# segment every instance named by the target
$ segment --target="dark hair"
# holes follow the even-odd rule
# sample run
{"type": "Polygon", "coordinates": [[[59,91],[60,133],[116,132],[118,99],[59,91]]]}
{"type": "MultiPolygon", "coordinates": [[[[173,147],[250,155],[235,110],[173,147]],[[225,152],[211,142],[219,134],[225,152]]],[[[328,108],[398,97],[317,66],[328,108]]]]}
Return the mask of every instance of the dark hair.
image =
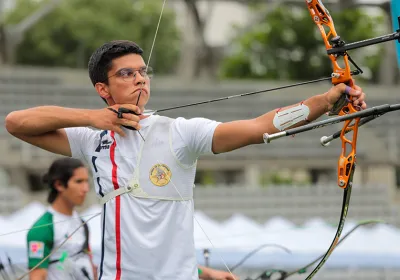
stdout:
{"type": "Polygon", "coordinates": [[[129,54],[137,54],[142,55],[143,51],[140,46],[135,43],[131,41],[125,40],[117,40],[115,41],[111,41],[104,44],[94,51],[89,60],[88,65],[89,72],[89,76],[93,85],[99,82],[108,84],[108,71],[111,69],[113,60],[122,56],[129,54]]]}
{"type": "Polygon", "coordinates": [[[80,160],[72,158],[62,158],[54,161],[51,165],[47,173],[43,177],[43,182],[49,186],[50,192],[47,199],[48,203],[53,203],[59,193],[55,187],[55,183],[58,179],[66,188],[68,184],[68,182],[77,168],[84,167],[84,164],[80,160]]]}

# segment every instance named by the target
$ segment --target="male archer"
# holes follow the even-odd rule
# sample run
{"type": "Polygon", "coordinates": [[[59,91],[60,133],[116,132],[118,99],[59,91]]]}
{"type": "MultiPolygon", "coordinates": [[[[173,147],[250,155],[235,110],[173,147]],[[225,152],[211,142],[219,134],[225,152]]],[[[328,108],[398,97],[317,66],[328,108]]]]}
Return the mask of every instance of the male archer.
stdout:
{"type": "Polygon", "coordinates": [[[144,62],[142,49],[134,42],[120,40],[105,43],[93,53],[89,61],[89,75],[97,94],[107,103],[108,108],[94,110],[84,109],[75,109],[53,106],[44,106],[11,112],[6,118],[6,128],[14,137],[51,152],[84,160],[90,165],[96,187],[102,205],[102,254],[98,272],[100,280],[121,279],[156,280],[197,280],[199,275],[196,263],[193,230],[193,216],[194,212],[193,191],[197,160],[201,155],[226,153],[250,145],[263,144],[263,133],[270,134],[311,122],[330,110],[343,93],[350,94],[352,104],[362,109],[366,109],[365,96],[360,87],[350,88],[343,84],[336,85],[326,92],[315,95],[300,103],[267,112],[257,118],[223,123],[205,118],[170,118],[158,115],[143,115],[145,107],[150,98],[150,87],[151,69],[144,62]],[[155,180],[151,175],[151,170],[158,170],[166,175],[163,180],[155,180]],[[133,113],[119,113],[120,108],[130,109],[133,113]],[[100,144],[105,140],[110,144],[103,149],[100,144]]]}

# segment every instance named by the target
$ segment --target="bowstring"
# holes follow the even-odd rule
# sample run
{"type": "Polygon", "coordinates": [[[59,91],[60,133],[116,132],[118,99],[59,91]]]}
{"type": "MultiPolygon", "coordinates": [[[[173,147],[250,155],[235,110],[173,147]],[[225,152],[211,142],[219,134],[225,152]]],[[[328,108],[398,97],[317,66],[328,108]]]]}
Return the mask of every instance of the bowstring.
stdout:
{"type": "MultiPolygon", "coordinates": [[[[148,60],[146,66],[146,74],[148,69],[151,58],[154,48],[161,21],[165,6],[167,0],[163,0],[163,2],[161,10],[160,15],[151,47],[148,60]]],[[[207,239],[214,249],[216,248],[215,246],[196,217],[193,215],[194,219],[207,239]]],[[[167,177],[170,179],[169,180],[173,186],[183,202],[185,202],[184,198],[183,197],[175,184],[172,180],[170,176],[167,173],[167,177]]],[[[222,262],[234,280],[236,280],[236,278],[231,271],[228,266],[224,259],[223,259],[221,254],[218,254],[222,262]]],[[[142,86],[138,97],[137,104],[138,105],[141,94],[144,85],[142,82],[142,86]]],[[[189,204],[185,203],[185,205],[188,209],[189,212],[193,211],[192,210],[189,205],[189,204]]],[[[160,164],[161,164],[159,160],[156,157],[156,161],[160,164]]],[[[144,142],[145,141],[143,137],[142,137],[144,142]]]]}
{"type": "MultiPolygon", "coordinates": [[[[234,280],[237,280],[233,274],[231,270],[224,259],[223,258],[221,254],[217,251],[215,246],[211,239],[206,232],[199,221],[198,220],[195,215],[193,215],[194,219],[207,239],[210,244],[211,244],[214,250],[216,250],[217,254],[221,260],[223,264],[227,270],[231,275],[234,280]]],[[[186,204],[185,201],[185,200],[178,189],[174,182],[172,181],[171,176],[169,176],[166,172],[166,175],[178,194],[181,199],[182,203],[185,203],[185,205],[188,209],[189,212],[193,210],[192,209],[187,202],[186,204]]],[[[161,163],[157,158],[156,161],[159,163],[157,164],[161,164],[161,163]]]]}

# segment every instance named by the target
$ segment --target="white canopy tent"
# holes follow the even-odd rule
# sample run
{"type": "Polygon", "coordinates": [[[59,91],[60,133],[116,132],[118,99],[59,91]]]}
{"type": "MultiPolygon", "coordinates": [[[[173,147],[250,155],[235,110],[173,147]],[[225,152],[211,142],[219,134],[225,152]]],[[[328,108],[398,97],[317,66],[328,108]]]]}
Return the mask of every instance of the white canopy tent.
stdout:
{"type": "MultiPolygon", "coordinates": [[[[201,212],[196,212],[194,236],[199,263],[204,263],[202,252],[207,247],[211,252],[210,259],[215,267],[223,266],[221,258],[231,266],[235,264],[248,253],[264,244],[274,244],[286,247],[290,253],[280,248],[267,246],[245,262],[243,266],[253,268],[271,266],[298,267],[312,260],[326,251],[331,243],[337,227],[329,225],[317,217],[309,220],[300,227],[280,217],[276,217],[263,224],[259,224],[247,217],[240,214],[234,215],[227,220],[220,223],[212,219],[201,212]]],[[[337,267],[400,267],[400,229],[386,224],[378,224],[372,227],[360,227],[341,244],[336,249],[328,261],[326,266],[337,267]]],[[[6,254],[10,256],[15,263],[26,263],[26,234],[38,217],[46,211],[46,206],[35,202],[6,217],[0,217],[0,259],[6,254]]],[[[99,259],[101,244],[101,216],[99,215],[88,222],[90,230],[90,243],[95,255],[95,261],[99,259]]],[[[86,220],[101,212],[101,207],[96,205],[81,213],[81,217],[86,220]]],[[[343,231],[342,237],[358,224],[353,221],[348,220],[343,231]]]]}

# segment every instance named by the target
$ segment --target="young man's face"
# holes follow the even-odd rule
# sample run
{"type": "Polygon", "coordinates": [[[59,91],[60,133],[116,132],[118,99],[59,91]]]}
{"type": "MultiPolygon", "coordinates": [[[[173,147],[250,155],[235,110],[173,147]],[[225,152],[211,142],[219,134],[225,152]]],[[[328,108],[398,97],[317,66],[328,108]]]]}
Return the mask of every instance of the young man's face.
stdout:
{"type": "Polygon", "coordinates": [[[100,90],[96,88],[100,95],[107,100],[109,105],[120,104],[131,104],[136,105],[140,92],[141,92],[138,106],[143,110],[149,99],[150,95],[150,79],[141,70],[146,70],[146,65],[142,57],[137,54],[129,54],[113,60],[112,67],[108,73],[108,86],[106,86],[100,90]]]}
{"type": "Polygon", "coordinates": [[[72,206],[79,206],[83,204],[85,200],[87,194],[90,188],[89,183],[89,173],[86,167],[81,167],[74,170],[73,175],[69,180],[66,187],[61,189],[59,194],[64,199],[72,206]]]}

